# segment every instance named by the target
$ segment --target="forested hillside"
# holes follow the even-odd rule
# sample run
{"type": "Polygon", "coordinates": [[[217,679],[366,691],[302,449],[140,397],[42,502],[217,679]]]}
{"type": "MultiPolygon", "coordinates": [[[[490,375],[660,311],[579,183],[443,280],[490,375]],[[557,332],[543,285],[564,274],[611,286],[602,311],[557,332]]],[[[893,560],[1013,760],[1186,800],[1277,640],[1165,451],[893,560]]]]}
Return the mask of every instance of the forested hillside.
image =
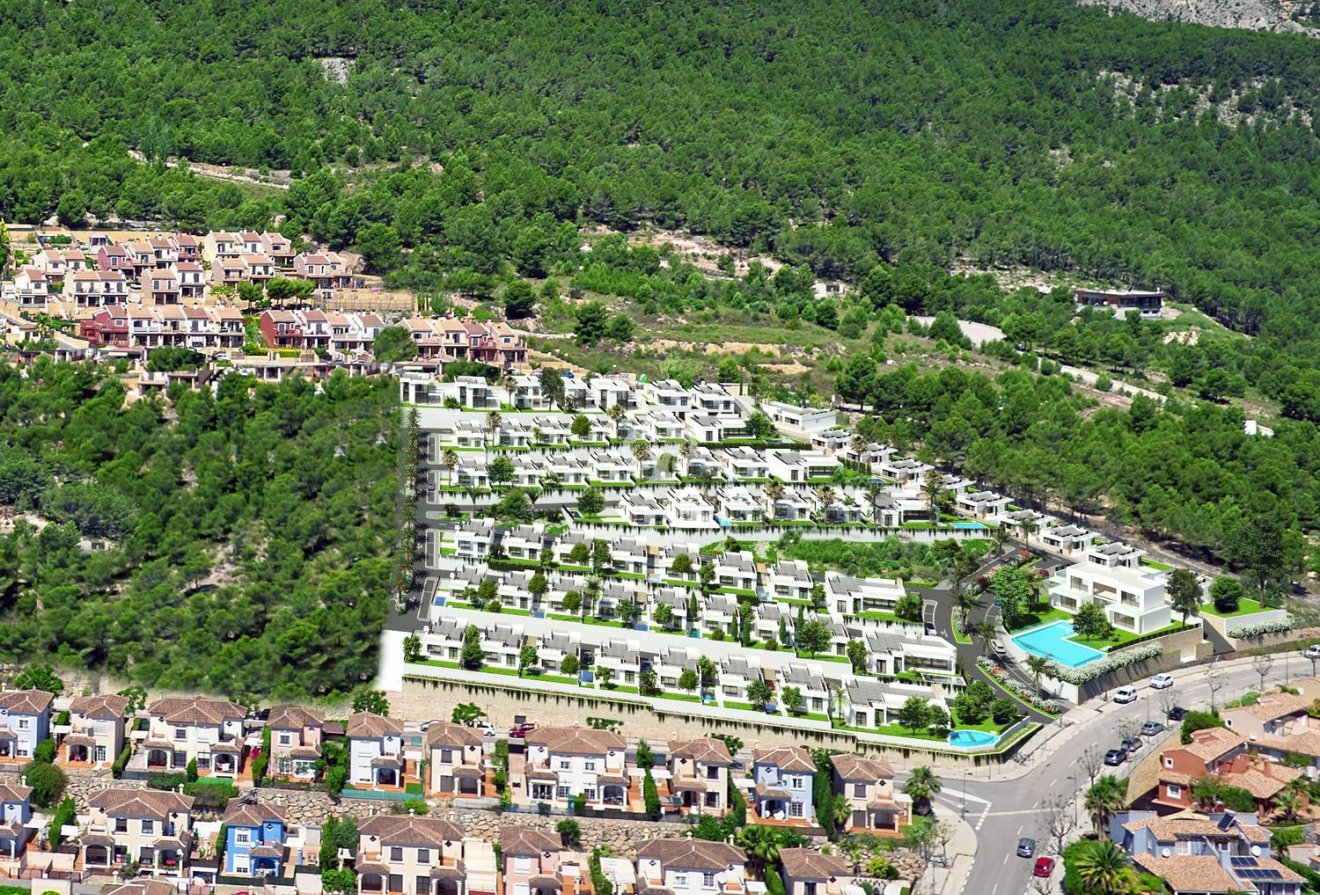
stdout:
{"type": "Polygon", "coordinates": [[[101,667],[146,686],[208,690],[232,695],[313,696],[347,692],[375,675],[378,638],[388,610],[399,442],[397,400],[394,383],[334,375],[321,387],[299,381],[247,390],[252,381],[233,376],[222,381],[217,396],[185,390],[123,408],[124,388],[108,369],[40,361],[24,374],[0,365],[0,503],[9,519],[0,529],[0,657],[25,661],[42,654],[74,666],[101,667]]]}
{"type": "Polygon", "coordinates": [[[495,270],[502,258],[519,257],[533,270],[545,259],[560,221],[683,226],[734,245],[764,246],[826,274],[861,275],[879,260],[947,266],[961,254],[980,264],[1017,263],[1172,289],[1244,330],[1287,340],[1297,355],[1317,355],[1320,190],[1316,127],[1320,58],[1311,39],[1150,22],[1056,0],[855,2],[587,3],[277,0],[264,4],[5,0],[0,3],[0,121],[5,135],[0,173],[0,214],[27,220],[57,210],[74,219],[86,210],[229,224],[256,222],[278,209],[279,198],[247,203],[232,185],[190,191],[174,175],[133,168],[122,156],[133,145],[150,155],[315,172],[327,164],[376,166],[400,159],[445,167],[375,167],[366,189],[344,190],[333,179],[314,178],[286,196],[291,225],[337,244],[358,244],[382,270],[404,264],[398,247],[419,249],[407,263],[436,277],[456,269],[495,270]],[[353,60],[346,86],[325,77],[320,60],[331,55],[353,60]]]}

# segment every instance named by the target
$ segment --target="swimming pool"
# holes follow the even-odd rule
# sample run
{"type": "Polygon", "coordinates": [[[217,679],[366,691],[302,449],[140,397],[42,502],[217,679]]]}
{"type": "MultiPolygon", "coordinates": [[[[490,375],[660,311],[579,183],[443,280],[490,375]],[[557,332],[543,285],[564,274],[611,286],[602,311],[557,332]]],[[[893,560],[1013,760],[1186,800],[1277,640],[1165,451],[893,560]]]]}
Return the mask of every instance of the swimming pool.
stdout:
{"type": "Polygon", "coordinates": [[[1071,622],[1061,620],[1049,623],[1014,636],[1012,642],[1028,653],[1048,658],[1064,666],[1074,668],[1079,667],[1104,656],[1102,652],[1066,639],[1076,634],[1071,622]]]}
{"type": "Polygon", "coordinates": [[[955,522],[950,526],[954,529],[963,530],[974,530],[987,528],[986,526],[979,522],[967,522],[955,522]]]}
{"type": "Polygon", "coordinates": [[[959,748],[973,748],[994,745],[999,739],[998,735],[984,731],[968,729],[957,729],[950,732],[948,736],[948,745],[959,748]]]}

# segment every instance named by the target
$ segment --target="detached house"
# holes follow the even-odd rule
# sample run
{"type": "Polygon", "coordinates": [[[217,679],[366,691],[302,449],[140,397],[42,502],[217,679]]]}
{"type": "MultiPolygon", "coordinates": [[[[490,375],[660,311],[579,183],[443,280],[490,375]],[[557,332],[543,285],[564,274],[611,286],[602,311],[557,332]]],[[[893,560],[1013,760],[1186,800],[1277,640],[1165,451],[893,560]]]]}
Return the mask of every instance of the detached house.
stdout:
{"type": "Polygon", "coordinates": [[[637,850],[636,865],[637,883],[640,891],[664,890],[677,895],[733,895],[745,891],[746,855],[742,849],[725,843],[688,839],[655,839],[644,844],[637,850]]]}
{"type": "Polygon", "coordinates": [[[75,698],[70,705],[70,732],[62,739],[60,756],[65,762],[75,764],[100,764],[114,761],[124,748],[126,721],[125,715],[129,701],[126,697],[115,695],[99,695],[75,698]]]}
{"type": "Polygon", "coordinates": [[[833,854],[827,855],[814,848],[789,848],[780,850],[779,855],[783,870],[786,895],[843,895],[861,891],[856,885],[856,879],[844,858],[833,854]]]}
{"type": "Polygon", "coordinates": [[[1245,752],[1247,738],[1226,728],[1213,727],[1195,731],[1191,734],[1192,742],[1185,745],[1172,745],[1161,751],[1159,758],[1159,778],[1157,804],[1184,809],[1193,807],[1191,784],[1197,778],[1215,773],[1219,768],[1245,752]]]}
{"type": "Polygon", "coordinates": [[[171,697],[158,700],[148,708],[151,716],[148,738],[143,742],[148,770],[184,771],[190,761],[195,761],[199,774],[220,777],[237,777],[242,765],[244,708],[232,702],[201,697],[183,698],[171,697]]]}
{"type": "Polygon", "coordinates": [[[356,868],[359,893],[409,895],[462,895],[465,891],[466,874],[462,862],[464,847],[461,830],[454,824],[437,818],[405,815],[377,815],[360,824],[356,868]]]}
{"type": "Polygon", "coordinates": [[[514,826],[501,829],[499,844],[503,859],[504,895],[557,895],[564,887],[560,872],[560,859],[561,845],[558,836],[542,830],[514,826]]]}
{"type": "Polygon", "coordinates": [[[349,781],[353,784],[373,787],[402,787],[407,764],[403,752],[403,721],[366,712],[358,712],[350,716],[347,727],[350,755],[349,781]]]}
{"type": "Polygon", "coordinates": [[[22,785],[0,783],[0,870],[15,878],[22,870],[22,859],[28,843],[36,831],[27,826],[32,817],[30,798],[32,788],[22,785]]]}
{"type": "Polygon", "coordinates": [[[270,759],[267,773],[272,776],[294,779],[310,780],[315,778],[316,772],[315,764],[322,756],[321,746],[323,734],[324,717],[318,712],[291,705],[282,705],[272,708],[266,724],[271,733],[270,759]]]}
{"type": "Polygon", "coordinates": [[[754,754],[753,777],[755,783],[753,791],[757,816],[769,819],[795,821],[810,825],[814,820],[812,789],[816,767],[809,753],[803,747],[785,746],[767,750],[759,750],[754,754]]]}
{"type": "Polygon", "coordinates": [[[849,808],[844,827],[848,832],[861,831],[881,835],[899,835],[902,827],[911,823],[911,797],[896,790],[893,770],[888,762],[847,754],[840,754],[833,757],[834,775],[834,790],[849,808]]]}
{"type": "Polygon", "coordinates": [[[50,692],[34,689],[0,692],[0,762],[18,762],[25,763],[32,758],[35,748],[50,737],[51,709],[54,696],[50,692]]]}
{"type": "Polygon", "coordinates": [[[525,769],[524,798],[531,803],[542,802],[562,806],[579,794],[585,795],[587,804],[594,807],[627,807],[630,784],[625,764],[626,741],[622,736],[609,731],[575,727],[539,729],[528,735],[525,769]]]}
{"type": "Polygon", "coordinates": [[[726,811],[729,776],[732,760],[727,746],[723,741],[708,737],[684,741],[671,741],[668,746],[669,782],[670,794],[686,813],[722,815],[726,811]]]}
{"type": "MultiPolygon", "coordinates": [[[[260,803],[236,800],[222,818],[223,828],[226,832],[225,844],[224,871],[227,875],[258,878],[268,876],[285,877],[287,821],[271,807],[260,803]]],[[[300,855],[294,855],[295,862],[300,859],[300,855]]]]}
{"type": "Polygon", "coordinates": [[[483,738],[479,731],[451,722],[436,721],[431,723],[426,732],[429,778],[428,790],[433,793],[459,796],[480,797],[484,792],[483,738]]]}
{"type": "Polygon", "coordinates": [[[191,818],[193,798],[169,791],[122,789],[106,789],[90,797],[90,814],[87,827],[81,837],[84,866],[90,871],[112,871],[131,863],[139,864],[142,872],[156,876],[186,878],[188,857],[192,845],[191,818]]]}

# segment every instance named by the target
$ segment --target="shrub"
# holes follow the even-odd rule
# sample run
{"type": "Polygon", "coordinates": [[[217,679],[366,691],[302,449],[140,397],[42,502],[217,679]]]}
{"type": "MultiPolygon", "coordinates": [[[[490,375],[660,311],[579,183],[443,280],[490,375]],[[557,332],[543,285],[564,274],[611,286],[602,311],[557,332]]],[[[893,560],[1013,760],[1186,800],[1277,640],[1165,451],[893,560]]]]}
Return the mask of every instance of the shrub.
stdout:
{"type": "Polygon", "coordinates": [[[429,812],[429,807],[424,799],[406,799],[399,803],[395,813],[404,814],[413,814],[419,816],[424,816],[429,812]]]}
{"type": "Polygon", "coordinates": [[[126,765],[132,754],[132,745],[126,745],[116,758],[112,764],[111,769],[113,778],[118,779],[122,778],[126,765]]]}
{"type": "Polygon", "coordinates": [[[560,836],[565,847],[570,848],[575,848],[580,845],[581,837],[581,828],[577,821],[566,818],[558,822],[555,827],[556,831],[560,836]]]}
{"type": "Polygon", "coordinates": [[[26,777],[27,784],[31,789],[31,802],[41,808],[49,808],[60,800],[67,786],[67,779],[63,771],[52,763],[31,762],[24,767],[22,774],[26,777]]]}
{"type": "Polygon", "coordinates": [[[76,807],[73,798],[65,797],[60,803],[53,814],[49,827],[48,837],[52,848],[58,848],[62,840],[61,827],[73,824],[76,819],[76,807]]]}
{"type": "Polygon", "coordinates": [[[36,762],[47,764],[53,763],[56,755],[57,746],[54,739],[47,739],[38,744],[33,751],[32,760],[36,762]]]}
{"type": "Polygon", "coordinates": [[[191,783],[196,782],[199,778],[199,776],[196,759],[190,759],[186,766],[185,773],[187,783],[191,783]]]}

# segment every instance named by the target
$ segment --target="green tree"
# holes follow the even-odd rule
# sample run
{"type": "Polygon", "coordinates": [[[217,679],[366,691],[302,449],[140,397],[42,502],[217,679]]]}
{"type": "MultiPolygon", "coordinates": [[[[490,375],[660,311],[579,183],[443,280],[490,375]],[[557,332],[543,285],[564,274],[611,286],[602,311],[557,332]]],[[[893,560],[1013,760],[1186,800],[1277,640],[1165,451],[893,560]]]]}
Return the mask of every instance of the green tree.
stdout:
{"type": "Polygon", "coordinates": [[[460,653],[460,665],[464,668],[470,670],[479,670],[485,662],[485,654],[480,642],[480,630],[474,625],[468,625],[464,632],[463,643],[460,653]]]}
{"type": "Polygon", "coordinates": [[[493,487],[500,488],[509,484],[512,480],[516,471],[512,461],[508,456],[500,455],[493,458],[488,465],[487,470],[488,477],[493,487]]]}
{"type": "Polygon", "coordinates": [[[1198,615],[1205,598],[1203,588],[1197,575],[1189,569],[1179,567],[1169,575],[1167,589],[1169,600],[1172,610],[1180,614],[1185,625],[1190,616],[1198,615]]]}
{"type": "Polygon", "coordinates": [[[362,258],[368,272],[378,274],[388,272],[399,266],[401,255],[401,242],[398,232],[392,227],[386,224],[372,223],[361,229],[357,234],[356,247],[362,258]]]}
{"type": "Polygon", "coordinates": [[[580,670],[580,663],[578,659],[575,655],[570,654],[565,656],[560,665],[560,669],[563,674],[570,677],[576,677],[580,670]]]}
{"type": "Polygon", "coordinates": [[[1210,596],[1216,610],[1225,614],[1230,614],[1237,611],[1241,600],[1245,597],[1245,590],[1238,580],[1227,576],[1221,576],[1212,583],[1210,590],[1210,596]]]}
{"type": "Polygon", "coordinates": [[[868,668],[870,653],[865,643],[858,639],[853,639],[848,642],[847,649],[847,656],[854,672],[859,673],[865,673],[868,668]]]}
{"type": "Polygon", "coordinates": [[[536,297],[530,285],[525,280],[516,280],[505,289],[503,296],[503,303],[506,315],[510,319],[524,318],[534,314],[536,297]]]}
{"type": "Polygon", "coordinates": [[[643,789],[643,797],[646,816],[651,820],[659,820],[662,815],[662,808],[657,787],[650,768],[644,770],[643,789]]]}
{"type": "Polygon", "coordinates": [[[606,337],[606,330],[609,320],[609,313],[604,304],[598,301],[593,301],[580,305],[574,314],[575,322],[574,332],[578,343],[585,346],[590,346],[606,337]]]}
{"type": "Polygon", "coordinates": [[[390,711],[390,704],[381,690],[363,689],[355,694],[352,704],[353,712],[367,712],[383,716],[388,716],[390,711]]]}
{"type": "Polygon", "coordinates": [[[599,515],[604,510],[605,502],[603,492],[597,487],[588,487],[581,492],[578,498],[578,511],[584,515],[591,516],[599,515]]]}
{"type": "Polygon", "coordinates": [[[33,689],[45,691],[57,696],[62,694],[64,690],[64,683],[49,664],[37,664],[26,667],[14,677],[14,689],[23,690],[33,689]]]}
{"type": "Polygon", "coordinates": [[[1121,810],[1126,805],[1126,784],[1110,774],[1097,779],[1086,792],[1086,808],[1091,814],[1097,832],[1103,833],[1107,830],[1108,819],[1117,811],[1121,810]]]}
{"type": "Polygon", "coordinates": [[[525,669],[535,667],[539,664],[539,658],[537,650],[535,646],[531,644],[525,644],[520,648],[519,655],[519,676],[521,677],[525,669]]]}
{"type": "Polygon", "coordinates": [[[747,685],[747,696],[753,706],[759,709],[763,709],[773,700],[773,693],[767,684],[759,678],[757,678],[747,685]]]}
{"type": "Polygon", "coordinates": [[[67,786],[67,779],[62,769],[51,763],[39,762],[31,762],[23,767],[22,775],[31,791],[30,797],[33,804],[40,808],[49,808],[57,804],[61,799],[67,786]]]}
{"type": "Polygon", "coordinates": [[[698,674],[692,669],[688,668],[681,671],[678,681],[679,688],[685,691],[690,692],[696,690],[699,684],[698,674]]]}
{"type": "Polygon", "coordinates": [[[791,686],[783,688],[782,695],[782,700],[785,707],[789,712],[796,713],[803,710],[804,700],[800,688],[791,686]]]}
{"type": "Polygon", "coordinates": [[[830,633],[826,624],[818,619],[809,619],[797,627],[796,634],[796,647],[798,651],[805,653],[810,657],[827,651],[830,644],[830,633]]]}
{"type": "Polygon", "coordinates": [[[396,363],[409,360],[417,356],[418,347],[407,328],[402,326],[390,326],[383,329],[378,333],[373,343],[373,355],[379,363],[396,363]]]}
{"type": "Polygon", "coordinates": [[[903,792],[910,796],[913,802],[913,810],[915,814],[927,815],[931,813],[932,799],[942,791],[942,782],[928,766],[918,766],[913,768],[903,786],[903,792]]]}
{"type": "Polygon", "coordinates": [[[465,726],[474,726],[480,720],[486,717],[486,713],[474,703],[459,703],[454,706],[451,713],[451,722],[465,726]]]}
{"type": "Polygon", "coordinates": [[[1073,618],[1072,623],[1075,631],[1082,639],[1088,640],[1104,639],[1112,635],[1112,625],[1108,620],[1103,608],[1093,603],[1086,603],[1079,607],[1073,618]]]}
{"type": "Polygon", "coordinates": [[[570,432],[577,440],[587,440],[591,433],[591,424],[589,419],[583,414],[579,414],[573,418],[570,427],[570,432]]]}

